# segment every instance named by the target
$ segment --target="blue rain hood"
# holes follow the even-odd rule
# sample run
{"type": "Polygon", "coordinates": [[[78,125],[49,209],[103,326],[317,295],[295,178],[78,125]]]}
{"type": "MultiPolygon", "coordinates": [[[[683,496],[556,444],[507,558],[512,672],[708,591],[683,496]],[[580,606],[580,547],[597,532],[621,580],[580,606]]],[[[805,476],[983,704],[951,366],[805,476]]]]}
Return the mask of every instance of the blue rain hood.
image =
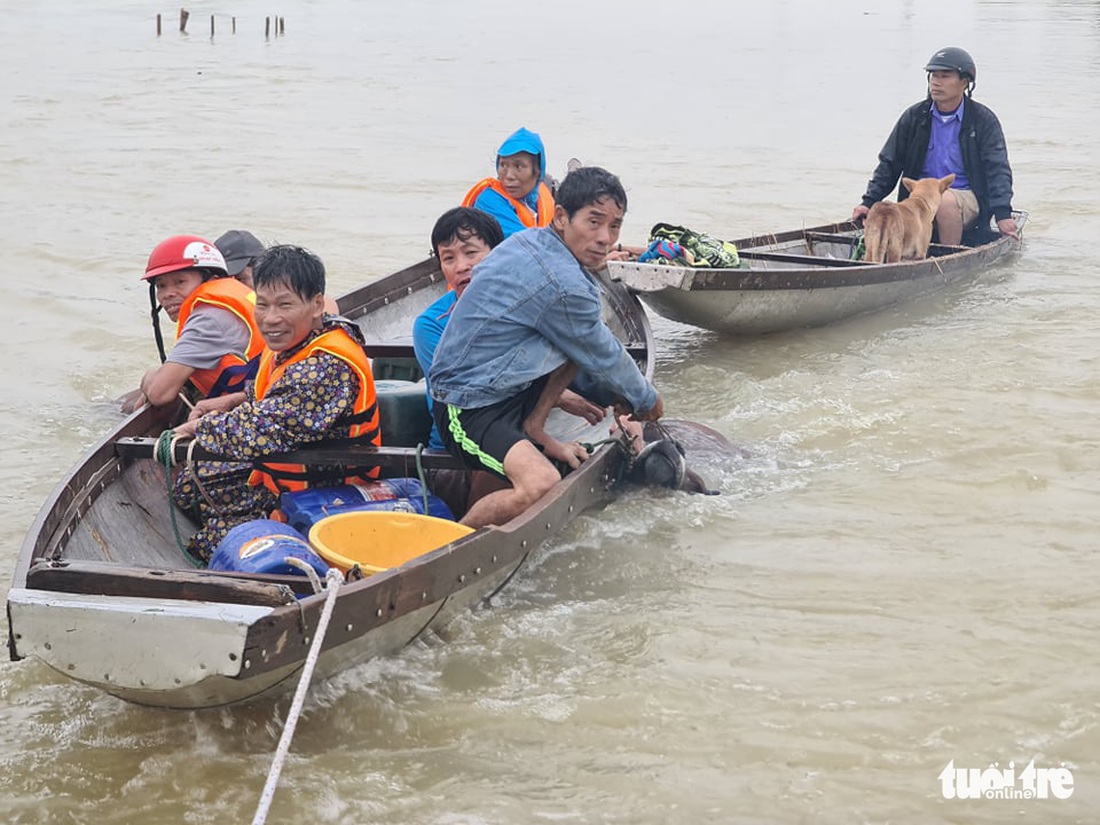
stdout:
{"type": "Polygon", "coordinates": [[[520,127],[505,140],[498,149],[497,155],[498,165],[500,157],[507,157],[524,151],[539,157],[540,174],[539,181],[544,180],[546,171],[546,158],[544,146],[540,136],[524,127],[520,127]]]}

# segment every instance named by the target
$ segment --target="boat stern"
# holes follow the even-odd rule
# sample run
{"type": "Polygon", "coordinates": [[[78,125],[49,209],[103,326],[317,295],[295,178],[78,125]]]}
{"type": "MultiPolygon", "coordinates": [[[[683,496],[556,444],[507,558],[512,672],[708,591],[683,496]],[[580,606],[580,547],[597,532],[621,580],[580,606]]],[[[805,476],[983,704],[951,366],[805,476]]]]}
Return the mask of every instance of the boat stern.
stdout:
{"type": "MultiPolygon", "coordinates": [[[[62,674],[138,703],[170,707],[196,707],[236,701],[243,687],[231,688],[246,667],[245,643],[250,626],[272,613],[272,607],[131,597],[103,596],[14,588],[8,593],[9,651],[13,659],[36,657],[62,674]]],[[[256,693],[255,685],[243,692],[256,693]]]]}

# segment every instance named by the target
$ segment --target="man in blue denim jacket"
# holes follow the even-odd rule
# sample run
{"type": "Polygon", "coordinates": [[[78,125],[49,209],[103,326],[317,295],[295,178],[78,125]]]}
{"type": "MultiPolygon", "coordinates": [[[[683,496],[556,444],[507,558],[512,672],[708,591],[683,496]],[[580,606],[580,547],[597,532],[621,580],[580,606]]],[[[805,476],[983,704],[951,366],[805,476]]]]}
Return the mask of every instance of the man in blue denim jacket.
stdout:
{"type": "Polygon", "coordinates": [[[619,412],[632,411],[635,421],[657,420],[664,412],[660,396],[603,321],[599,288],[588,270],[600,270],[618,239],[628,200],[618,177],[598,167],[583,167],[568,174],[558,191],[553,221],[549,227],[530,229],[509,237],[484,259],[456,307],[439,343],[429,377],[437,425],[447,449],[475,469],[488,470],[508,480],[513,486],[481,498],[461,520],[472,527],[504,523],[538,500],[561,478],[550,458],[575,468],[588,456],[581,444],[565,444],[545,433],[546,417],[570,382],[586,399],[614,404],[619,412]]]}

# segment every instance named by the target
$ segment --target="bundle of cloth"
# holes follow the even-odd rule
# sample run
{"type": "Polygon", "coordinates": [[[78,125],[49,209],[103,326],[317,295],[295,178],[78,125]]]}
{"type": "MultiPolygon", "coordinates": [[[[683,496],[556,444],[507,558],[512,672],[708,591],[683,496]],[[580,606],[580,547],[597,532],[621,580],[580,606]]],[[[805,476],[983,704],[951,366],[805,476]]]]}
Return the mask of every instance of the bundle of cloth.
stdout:
{"type": "Polygon", "coordinates": [[[649,244],[644,253],[638,257],[637,262],[708,268],[739,268],[741,264],[736,246],[732,243],[714,237],[705,233],[696,232],[682,226],[657,222],[651,230],[649,244]]]}

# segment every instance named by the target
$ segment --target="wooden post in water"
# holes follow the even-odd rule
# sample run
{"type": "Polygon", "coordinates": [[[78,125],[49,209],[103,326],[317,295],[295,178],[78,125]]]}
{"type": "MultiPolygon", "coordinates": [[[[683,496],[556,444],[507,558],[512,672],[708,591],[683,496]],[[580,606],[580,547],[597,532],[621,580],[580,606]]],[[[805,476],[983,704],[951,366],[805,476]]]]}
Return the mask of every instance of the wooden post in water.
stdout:
{"type": "Polygon", "coordinates": [[[159,12],[156,16],[156,26],[157,36],[160,37],[162,33],[162,17],[159,12]]]}
{"type": "Polygon", "coordinates": [[[235,35],[236,31],[236,19],[234,15],[231,19],[231,33],[235,35]]]}
{"type": "Polygon", "coordinates": [[[271,23],[270,17],[265,17],[265,39],[270,39],[270,21],[271,23]]]}
{"type": "Polygon", "coordinates": [[[285,18],[281,17],[279,19],[279,35],[285,35],[285,18]]]}
{"type": "Polygon", "coordinates": [[[215,36],[215,16],[212,14],[210,18],[210,34],[212,38],[215,36]]]}
{"type": "Polygon", "coordinates": [[[185,9],[181,8],[180,11],[180,29],[179,29],[181,33],[186,33],[186,27],[189,16],[190,13],[185,9]]]}

